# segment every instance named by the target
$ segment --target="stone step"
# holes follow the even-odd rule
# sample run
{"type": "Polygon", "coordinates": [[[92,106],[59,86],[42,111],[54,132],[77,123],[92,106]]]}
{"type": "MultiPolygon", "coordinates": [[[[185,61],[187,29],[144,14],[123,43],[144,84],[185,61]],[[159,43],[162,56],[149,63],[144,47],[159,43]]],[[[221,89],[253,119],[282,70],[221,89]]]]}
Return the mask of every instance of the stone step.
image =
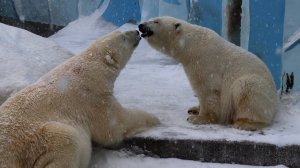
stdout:
{"type": "Polygon", "coordinates": [[[261,166],[267,166],[284,165],[293,168],[300,168],[300,145],[281,146],[265,143],[259,143],[247,141],[237,141],[215,140],[191,140],[161,139],[157,139],[149,137],[136,137],[125,141],[119,147],[133,152],[137,154],[143,154],[150,156],[164,158],[175,158],[205,162],[220,163],[230,163],[250,165],[261,166]]]}

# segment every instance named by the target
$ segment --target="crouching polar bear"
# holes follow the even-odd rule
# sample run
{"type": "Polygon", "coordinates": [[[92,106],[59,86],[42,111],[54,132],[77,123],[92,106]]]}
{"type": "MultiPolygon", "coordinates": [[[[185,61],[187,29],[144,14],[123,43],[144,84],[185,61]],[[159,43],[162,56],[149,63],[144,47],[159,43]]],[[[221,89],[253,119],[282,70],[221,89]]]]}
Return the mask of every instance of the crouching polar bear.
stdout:
{"type": "Polygon", "coordinates": [[[121,70],[125,65],[141,39],[137,30],[122,33],[120,32],[115,32],[97,41],[84,52],[71,58],[51,71],[41,78],[35,83],[25,88],[9,99],[0,107],[0,163],[1,167],[23,168],[40,168],[45,167],[49,168],[66,167],[70,168],[81,167],[87,167],[89,163],[91,152],[91,140],[103,145],[109,145],[120,142],[123,139],[150,128],[160,123],[157,118],[143,111],[124,109],[119,103],[113,95],[113,89],[114,83],[121,70]]]}
{"type": "Polygon", "coordinates": [[[278,106],[278,97],[274,82],[270,73],[265,64],[259,58],[243,49],[223,39],[213,31],[206,28],[187,23],[187,22],[170,17],[157,17],[139,25],[139,29],[143,36],[152,47],[172,57],[182,64],[193,89],[199,100],[199,106],[189,109],[189,116],[188,121],[194,124],[207,124],[211,123],[232,124],[236,128],[247,130],[256,130],[267,126],[271,123],[278,106]]]}

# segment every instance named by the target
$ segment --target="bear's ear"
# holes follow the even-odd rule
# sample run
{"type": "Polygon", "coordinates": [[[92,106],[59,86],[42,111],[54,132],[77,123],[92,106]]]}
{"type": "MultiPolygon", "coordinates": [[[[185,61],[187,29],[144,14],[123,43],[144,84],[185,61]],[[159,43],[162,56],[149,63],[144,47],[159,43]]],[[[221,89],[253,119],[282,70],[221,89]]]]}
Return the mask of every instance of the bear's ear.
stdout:
{"type": "Polygon", "coordinates": [[[177,23],[175,24],[174,25],[175,30],[178,34],[180,32],[181,28],[181,23],[177,23]]]}

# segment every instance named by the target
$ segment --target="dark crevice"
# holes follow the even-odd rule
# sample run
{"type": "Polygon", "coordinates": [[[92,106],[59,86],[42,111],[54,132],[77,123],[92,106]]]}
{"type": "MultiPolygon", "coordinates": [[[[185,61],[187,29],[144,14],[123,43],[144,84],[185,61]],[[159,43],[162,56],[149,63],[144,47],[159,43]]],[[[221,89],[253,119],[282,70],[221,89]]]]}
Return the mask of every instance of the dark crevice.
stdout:
{"type": "Polygon", "coordinates": [[[33,33],[44,37],[48,37],[52,35],[56,32],[63,28],[63,26],[53,25],[51,25],[43,23],[28,21],[23,22],[17,19],[15,19],[13,18],[0,16],[0,22],[5,24],[20,28],[27,30],[33,33]]]}

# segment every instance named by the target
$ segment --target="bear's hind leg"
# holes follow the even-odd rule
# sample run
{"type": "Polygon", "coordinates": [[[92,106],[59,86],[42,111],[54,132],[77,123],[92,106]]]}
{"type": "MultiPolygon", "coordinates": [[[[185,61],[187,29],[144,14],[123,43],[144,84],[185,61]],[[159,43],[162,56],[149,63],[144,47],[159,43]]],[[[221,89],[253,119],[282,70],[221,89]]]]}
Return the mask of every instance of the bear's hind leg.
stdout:
{"type": "Polygon", "coordinates": [[[187,118],[187,121],[193,124],[213,124],[217,122],[217,118],[215,114],[212,112],[210,113],[203,113],[196,115],[192,115],[187,118]]]}
{"type": "Polygon", "coordinates": [[[258,122],[252,121],[248,119],[237,119],[234,123],[233,127],[238,129],[250,131],[255,131],[259,129],[261,129],[267,126],[268,124],[264,122],[258,122]]]}
{"type": "Polygon", "coordinates": [[[201,97],[200,102],[198,107],[194,107],[190,108],[188,112],[190,115],[187,119],[187,121],[193,124],[214,124],[218,122],[218,115],[217,117],[218,112],[220,109],[220,96],[214,91],[212,91],[209,95],[201,97]]]}
{"type": "Polygon", "coordinates": [[[69,125],[64,124],[56,122],[50,122],[45,124],[42,129],[45,140],[45,144],[47,149],[36,161],[33,168],[58,168],[56,167],[72,168],[87,167],[89,163],[91,152],[91,144],[90,139],[83,130],[77,129],[69,125]]]}
{"type": "Polygon", "coordinates": [[[257,109],[249,107],[244,106],[244,108],[238,108],[240,109],[236,111],[236,114],[233,121],[233,127],[238,129],[250,131],[254,131],[260,129],[261,129],[269,125],[271,121],[268,119],[266,119],[264,115],[260,115],[260,113],[256,111],[257,109]],[[255,111],[257,112],[252,112],[255,111]]]}
{"type": "Polygon", "coordinates": [[[264,79],[259,76],[256,75],[246,76],[240,78],[233,83],[232,92],[232,96],[234,109],[233,120],[233,127],[244,130],[249,130],[254,131],[265,127],[271,124],[273,118],[276,111],[277,105],[277,95],[275,87],[273,86],[264,79]]]}

